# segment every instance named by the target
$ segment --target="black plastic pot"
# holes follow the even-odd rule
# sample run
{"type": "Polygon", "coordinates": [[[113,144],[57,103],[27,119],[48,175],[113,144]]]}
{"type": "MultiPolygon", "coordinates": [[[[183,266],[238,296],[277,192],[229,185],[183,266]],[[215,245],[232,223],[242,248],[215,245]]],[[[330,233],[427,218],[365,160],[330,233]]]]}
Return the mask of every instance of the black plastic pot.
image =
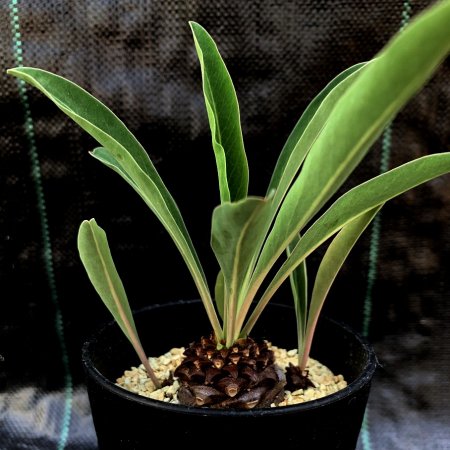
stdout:
{"type": "MultiPolygon", "coordinates": [[[[377,366],[376,356],[371,346],[348,327],[323,317],[319,322],[313,345],[311,356],[326,365],[337,374],[343,374],[349,385],[345,389],[321,399],[293,406],[237,411],[189,407],[156,401],[129,392],[115,385],[114,381],[128,368],[139,363],[132,347],[115,323],[110,323],[83,345],[82,357],[93,418],[100,450],[148,449],[162,441],[165,448],[230,448],[328,449],[355,450],[369,394],[371,382],[377,366]]],[[[202,304],[198,301],[182,301],[175,303],[152,306],[135,313],[135,320],[144,348],[148,354],[158,356],[173,347],[187,346],[190,342],[210,332],[202,304]]],[[[252,333],[254,337],[266,338],[279,347],[296,348],[296,330],[293,309],[285,305],[269,304],[252,333]]]]}

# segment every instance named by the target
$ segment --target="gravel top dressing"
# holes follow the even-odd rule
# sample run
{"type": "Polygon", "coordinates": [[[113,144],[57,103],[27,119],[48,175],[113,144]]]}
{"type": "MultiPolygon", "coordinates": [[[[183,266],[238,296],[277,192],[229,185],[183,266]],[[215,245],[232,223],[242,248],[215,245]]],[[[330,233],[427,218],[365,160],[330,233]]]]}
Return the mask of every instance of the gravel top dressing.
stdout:
{"type": "MultiPolygon", "coordinates": [[[[317,399],[336,392],[346,387],[347,383],[341,374],[336,375],[328,368],[315,359],[310,358],[307,367],[309,378],[315,386],[291,392],[286,390],[284,399],[277,405],[272,405],[273,407],[291,405],[317,399]]],[[[148,377],[143,365],[132,367],[116,380],[116,384],[121,387],[137,394],[154,399],[175,404],[179,403],[177,397],[177,393],[179,386],[178,380],[174,378],[173,383],[156,390],[154,384],[148,377]]],[[[173,372],[183,359],[184,348],[173,348],[162,356],[149,358],[150,364],[156,375],[161,381],[170,379],[173,372]]],[[[271,348],[274,352],[277,364],[284,370],[291,363],[297,365],[297,349],[287,350],[272,345],[271,348]]]]}

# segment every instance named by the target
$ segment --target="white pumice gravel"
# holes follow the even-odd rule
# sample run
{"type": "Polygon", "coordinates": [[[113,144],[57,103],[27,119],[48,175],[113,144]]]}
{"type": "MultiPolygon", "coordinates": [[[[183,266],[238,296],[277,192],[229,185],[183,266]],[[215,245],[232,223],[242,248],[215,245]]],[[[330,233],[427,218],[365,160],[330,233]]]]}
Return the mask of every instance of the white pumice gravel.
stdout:
{"type": "MultiPolygon", "coordinates": [[[[336,375],[328,368],[315,359],[310,358],[307,367],[310,379],[316,387],[310,387],[305,390],[301,389],[293,392],[285,391],[285,397],[277,406],[293,405],[320,398],[338,391],[346,387],[347,383],[341,374],[336,375]]],[[[154,384],[148,377],[143,365],[125,371],[121,377],[117,378],[116,384],[121,387],[137,394],[154,399],[175,404],[179,403],[177,397],[179,385],[178,381],[175,377],[172,384],[156,390],[154,384]]],[[[162,356],[149,358],[150,364],[159,380],[166,381],[183,359],[184,348],[173,348],[162,356]]],[[[277,363],[283,370],[291,363],[297,365],[297,349],[288,350],[271,345],[277,363]]]]}

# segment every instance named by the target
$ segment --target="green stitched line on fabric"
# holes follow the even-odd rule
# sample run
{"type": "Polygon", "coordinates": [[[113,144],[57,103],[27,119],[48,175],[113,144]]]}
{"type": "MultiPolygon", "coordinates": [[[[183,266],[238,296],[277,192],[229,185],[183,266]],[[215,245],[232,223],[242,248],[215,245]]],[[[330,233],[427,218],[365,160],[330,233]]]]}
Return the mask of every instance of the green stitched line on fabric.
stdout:
{"type": "MultiPolygon", "coordinates": [[[[363,320],[362,333],[366,338],[369,334],[370,322],[372,310],[372,292],[376,281],[379,245],[381,225],[381,210],[376,216],[372,225],[369,252],[369,263],[367,279],[368,279],[366,293],[363,310],[363,320]]],[[[380,165],[380,173],[383,173],[387,171],[389,167],[389,162],[392,144],[392,124],[389,124],[383,133],[382,142],[382,147],[380,165]]]]}
{"type": "MultiPolygon", "coordinates": [[[[368,281],[365,299],[364,299],[362,332],[365,337],[369,336],[370,323],[372,311],[372,294],[377,274],[377,269],[379,246],[381,227],[381,212],[379,212],[375,218],[372,226],[369,253],[368,281]]],[[[380,166],[380,173],[384,173],[388,170],[390,157],[392,146],[392,136],[393,126],[391,122],[383,133],[380,166]]],[[[371,450],[372,446],[370,434],[369,407],[367,404],[362,426],[361,439],[363,450],[371,450]]],[[[402,8],[400,30],[402,32],[409,22],[411,17],[412,8],[410,0],[404,0],[402,8]]]]}
{"type": "Polygon", "coordinates": [[[405,0],[403,3],[402,18],[401,22],[400,31],[404,31],[403,30],[409,22],[411,17],[412,8],[411,3],[409,0],[405,0]]]}
{"type": "Polygon", "coordinates": [[[369,409],[367,405],[365,412],[362,426],[361,441],[363,450],[371,450],[372,446],[371,442],[370,431],[369,409]]]}
{"type": "MultiPolygon", "coordinates": [[[[368,277],[367,287],[363,310],[363,322],[362,333],[366,338],[369,334],[370,322],[372,310],[372,294],[376,279],[380,236],[381,232],[381,210],[375,217],[372,225],[369,252],[369,258],[368,277]]],[[[392,145],[392,124],[389,124],[383,134],[382,141],[382,147],[380,165],[380,173],[386,172],[389,167],[389,162],[392,145]]],[[[372,450],[370,434],[369,407],[367,404],[362,426],[361,439],[362,445],[364,450],[372,450]]]]}
{"type": "MultiPolygon", "coordinates": [[[[64,414],[62,419],[61,430],[58,445],[58,450],[63,450],[66,445],[69,433],[72,411],[73,385],[72,375],[70,371],[68,354],[64,336],[64,327],[61,309],[59,305],[55,277],[49,228],[37,146],[36,145],[33,121],[30,110],[28,97],[24,80],[17,80],[19,95],[24,110],[25,132],[29,147],[29,155],[31,162],[31,174],[35,188],[41,228],[41,234],[43,249],[43,258],[51,299],[55,309],[55,326],[61,351],[64,374],[65,396],[64,414]]],[[[23,55],[22,42],[19,19],[19,0],[11,0],[9,5],[13,40],[13,49],[15,58],[18,66],[23,66],[23,55]]]]}

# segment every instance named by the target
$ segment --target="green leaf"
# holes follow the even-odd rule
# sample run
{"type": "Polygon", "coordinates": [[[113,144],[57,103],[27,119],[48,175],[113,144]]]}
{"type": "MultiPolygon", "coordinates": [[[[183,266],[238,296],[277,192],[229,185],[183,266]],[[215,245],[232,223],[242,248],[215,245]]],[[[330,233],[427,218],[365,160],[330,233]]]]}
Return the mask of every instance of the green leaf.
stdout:
{"type": "Polygon", "coordinates": [[[347,224],[362,214],[383,204],[387,201],[425,182],[450,172],[450,151],[422,157],[409,162],[382,174],[353,188],[336,200],[311,226],[303,235],[286,260],[277,272],[262,296],[245,326],[243,332],[249,333],[264,308],[277,290],[295,268],[310,254],[329,238],[347,224]]]}
{"type": "Polygon", "coordinates": [[[155,180],[161,190],[165,189],[163,183],[145,150],[121,120],[108,108],[85,90],[74,83],[60,76],[41,69],[29,67],[21,67],[7,70],[7,73],[25,81],[39,90],[51,100],[66,114],[70,117],[101,144],[106,147],[112,141],[116,142],[128,151],[141,169],[155,180]]]}
{"type": "Polygon", "coordinates": [[[128,339],[132,341],[132,336],[137,333],[128,300],[121,280],[115,267],[109,248],[106,235],[103,229],[98,226],[94,218],[89,221],[83,221],[80,227],[78,237],[78,247],[80,256],[90,280],[99,295],[113,316],[128,339]]]}
{"type": "MultiPolygon", "coordinates": [[[[270,182],[267,193],[278,188],[281,180],[284,187],[283,196],[301,165],[305,157],[327,120],[335,104],[359,74],[361,70],[367,63],[363,62],[350,67],[339,74],[327,84],[323,90],[312,100],[301,116],[288,138],[280,154],[270,182]],[[305,139],[301,139],[306,129],[312,121],[312,124],[305,139]],[[352,77],[349,76],[355,73],[352,77]]],[[[298,341],[298,348],[302,349],[304,345],[304,338],[306,331],[307,308],[308,302],[306,259],[289,275],[295,309],[298,341]]],[[[288,255],[298,241],[299,237],[297,235],[287,248],[288,255]]]]}
{"type": "Polygon", "coordinates": [[[339,75],[319,93],[297,124],[287,141],[278,160],[274,175],[271,181],[268,192],[274,189],[276,189],[272,203],[272,207],[266,225],[267,232],[291,184],[298,172],[305,158],[313,146],[328,120],[336,104],[364,69],[365,64],[359,64],[348,69],[339,75]]]}
{"type": "Polygon", "coordinates": [[[224,323],[225,328],[226,318],[224,310],[224,305],[226,293],[225,290],[225,282],[222,270],[220,270],[217,276],[215,286],[215,301],[218,312],[224,323]]]}
{"type": "Polygon", "coordinates": [[[344,226],[332,241],[328,247],[322,259],[316,275],[308,313],[308,319],[304,337],[303,348],[299,365],[302,371],[305,370],[311,347],[312,341],[319,316],[329,291],[336,277],[353,247],[359,238],[381,208],[382,204],[355,218],[344,226]]]}
{"type": "MultiPolygon", "coordinates": [[[[259,253],[278,209],[291,183],[301,166],[304,159],[326,123],[335,104],[354,81],[366,64],[360,63],[346,70],[334,78],[315,98],[300,119],[287,141],[280,156],[268,190],[268,196],[272,197],[271,206],[264,211],[264,225],[256,242],[254,257],[251,263],[251,272],[255,267],[259,253]]],[[[247,283],[251,283],[250,289],[247,285],[244,289],[249,293],[241,313],[242,317],[247,314],[254,296],[259,286],[259,282],[252,279],[247,283]]]]}
{"type": "MultiPolygon", "coordinates": [[[[297,347],[299,350],[299,357],[303,353],[304,343],[304,338],[306,331],[306,326],[308,306],[308,281],[306,259],[300,263],[300,264],[289,276],[295,311],[297,330],[297,347]]],[[[297,235],[293,241],[289,245],[287,249],[287,256],[289,257],[293,249],[300,239],[300,235],[297,235]]]]}
{"type": "Polygon", "coordinates": [[[221,328],[216,315],[203,270],[179,210],[176,204],[144,150],[135,138],[115,114],[93,96],[72,82],[62,77],[40,69],[24,68],[8,69],[8,73],[22,79],[37,88],[51,100],[66,114],[100,143],[105,148],[94,150],[93,155],[99,160],[122,176],[139,194],[165,227],[180,252],[190,271],[205,306],[209,318],[216,334],[221,337],[221,328]]]}
{"type": "Polygon", "coordinates": [[[67,115],[109,151],[110,155],[121,165],[123,170],[131,177],[137,177],[137,173],[142,178],[149,178],[162,201],[166,204],[166,208],[182,233],[188,239],[188,234],[178,208],[144,149],[123,123],[114,113],[98,100],[86,91],[74,83],[58,75],[36,68],[23,67],[8,70],[8,74],[15,76],[27,82],[38,89],[52,101],[67,115]]]}
{"type": "Polygon", "coordinates": [[[356,78],[356,74],[350,78],[350,76],[364,67],[366,63],[362,62],[354,65],[346,69],[331,80],[309,104],[303,113],[286,141],[280,154],[271,178],[267,192],[268,193],[273,189],[277,189],[280,184],[280,180],[285,179],[284,184],[286,190],[300,167],[303,160],[329,116],[332,109],[337,101],[356,78]],[[306,138],[301,139],[306,129],[312,121],[312,124],[306,138]],[[328,95],[333,91],[333,95],[328,95]],[[342,82],[347,79],[345,83],[342,82]],[[339,85],[338,89],[335,88],[339,85]]]}
{"type": "Polygon", "coordinates": [[[124,169],[122,165],[118,162],[106,148],[101,147],[97,147],[90,153],[93,157],[117,173],[129,183],[135,190],[139,192],[138,188],[133,181],[133,180],[127,173],[124,169]]]}
{"type": "Polygon", "coordinates": [[[160,385],[153,372],[140,342],[124,287],[117,271],[112,257],[104,230],[97,225],[95,219],[91,219],[90,221],[84,220],[80,226],[78,236],[78,246],[80,257],[85,268],[89,278],[95,289],[121,329],[133,346],[139,357],[156,386],[160,385]]]}
{"type": "Polygon", "coordinates": [[[222,330],[217,317],[212,300],[209,293],[205,276],[191,241],[189,237],[182,233],[174,219],[171,215],[164,200],[150,178],[141,172],[134,172],[132,177],[107,149],[99,147],[95,149],[91,154],[100,161],[122,176],[139,195],[152,210],[164,226],[173,240],[180,252],[192,276],[203,301],[207,314],[216,335],[222,338],[222,330]]]}
{"type": "Polygon", "coordinates": [[[215,155],[219,181],[221,202],[241,200],[247,196],[248,184],[248,165],[245,152],[241,128],[238,101],[231,78],[214,41],[205,29],[196,22],[189,22],[192,31],[201,68],[206,109],[211,129],[212,143],[215,155]]]}
{"type": "Polygon", "coordinates": [[[396,35],[372,61],[362,69],[360,74],[338,101],[322,131],[314,143],[305,161],[301,172],[286,196],[261,254],[254,276],[255,284],[259,284],[292,239],[331,197],[347,178],[395,115],[424,84],[448,54],[450,49],[450,2],[443,2],[417,18],[402,32],[396,35]]]}
{"type": "MultiPolygon", "coordinates": [[[[272,196],[271,208],[265,212],[265,226],[258,239],[258,247],[251,267],[253,271],[262,246],[284,197],[304,160],[328,119],[336,103],[359,75],[365,64],[361,63],[351,67],[337,76],[317,96],[299,121],[285,144],[279,159],[268,190],[268,195],[272,196]]],[[[254,276],[249,291],[249,300],[246,304],[250,304],[262,279],[256,281],[254,276]]]]}
{"type": "Polygon", "coordinates": [[[228,347],[239,335],[241,329],[237,328],[235,319],[240,307],[239,303],[242,287],[246,285],[245,281],[249,275],[249,263],[253,258],[262,223],[261,219],[264,209],[270,207],[270,200],[254,197],[247,197],[246,199],[231,203],[227,201],[214,209],[212,221],[211,245],[221,268],[223,275],[226,295],[224,308],[227,321],[226,338],[228,347]]]}

